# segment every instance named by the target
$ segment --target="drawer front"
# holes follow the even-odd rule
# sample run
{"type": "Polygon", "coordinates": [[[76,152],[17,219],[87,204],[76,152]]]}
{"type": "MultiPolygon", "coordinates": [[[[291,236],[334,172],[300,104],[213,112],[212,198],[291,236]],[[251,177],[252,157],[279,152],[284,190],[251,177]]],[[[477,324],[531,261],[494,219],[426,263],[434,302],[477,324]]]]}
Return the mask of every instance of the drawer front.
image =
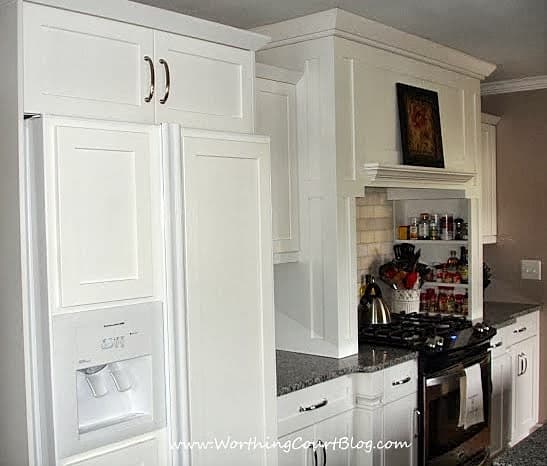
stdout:
{"type": "Polygon", "coordinates": [[[417,367],[416,361],[409,361],[404,363],[390,367],[384,371],[384,403],[388,403],[392,401],[400,398],[417,391],[418,382],[417,367]]]}
{"type": "Polygon", "coordinates": [[[540,312],[536,311],[531,313],[517,318],[517,322],[510,327],[512,344],[522,341],[537,334],[538,332],[538,321],[539,313],[540,312]]]}
{"type": "Polygon", "coordinates": [[[278,435],[283,436],[319,422],[353,407],[352,390],[352,380],[350,376],[344,376],[278,397],[278,435]]]}
{"type": "Polygon", "coordinates": [[[512,336],[511,338],[512,327],[504,327],[497,330],[496,335],[492,338],[490,343],[490,347],[492,358],[495,358],[505,353],[512,343],[512,336]]]}

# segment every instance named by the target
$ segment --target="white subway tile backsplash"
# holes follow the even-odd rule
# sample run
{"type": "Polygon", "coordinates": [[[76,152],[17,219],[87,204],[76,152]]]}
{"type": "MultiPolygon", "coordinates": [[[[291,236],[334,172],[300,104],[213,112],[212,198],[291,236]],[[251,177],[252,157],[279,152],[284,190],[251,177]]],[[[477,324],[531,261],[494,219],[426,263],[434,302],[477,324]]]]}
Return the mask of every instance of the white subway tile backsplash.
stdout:
{"type": "Polygon", "coordinates": [[[379,266],[392,259],[393,237],[393,202],[387,200],[387,193],[385,189],[375,188],[366,190],[365,197],[356,199],[357,251],[357,284],[360,285],[360,276],[368,274],[377,275],[379,266]]]}

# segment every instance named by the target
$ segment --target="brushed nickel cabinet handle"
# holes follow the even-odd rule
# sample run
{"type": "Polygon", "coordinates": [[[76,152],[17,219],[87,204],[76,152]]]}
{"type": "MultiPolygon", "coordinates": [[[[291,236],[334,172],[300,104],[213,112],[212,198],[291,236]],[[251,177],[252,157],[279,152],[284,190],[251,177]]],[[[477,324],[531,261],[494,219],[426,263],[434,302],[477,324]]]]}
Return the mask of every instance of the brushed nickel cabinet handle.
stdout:
{"type": "Polygon", "coordinates": [[[512,332],[514,333],[521,333],[527,330],[527,327],[522,327],[518,329],[516,329],[512,332]]]}
{"type": "MultiPolygon", "coordinates": [[[[308,445],[308,459],[309,457],[310,450],[313,456],[312,457],[312,466],[318,466],[317,463],[317,453],[314,445],[310,445],[309,447],[308,445]]],[[[307,465],[307,460],[306,463],[307,465]]]]}
{"type": "Polygon", "coordinates": [[[155,74],[154,65],[152,60],[149,56],[145,56],[143,60],[149,64],[150,74],[150,80],[149,93],[144,99],[144,101],[148,103],[152,100],[155,90],[155,74]]]}
{"type": "Polygon", "coordinates": [[[323,455],[323,462],[321,466],[327,466],[327,455],[325,445],[323,441],[322,440],[318,440],[317,443],[318,447],[321,448],[323,455]]]}
{"type": "Polygon", "coordinates": [[[392,382],[392,386],[395,386],[404,384],[408,383],[411,379],[410,375],[409,377],[408,375],[406,378],[398,380],[392,382]]]}
{"type": "Polygon", "coordinates": [[[495,348],[501,347],[503,343],[504,342],[500,341],[496,343],[495,344],[490,346],[490,348],[494,349],[495,348]]]}
{"type": "Polygon", "coordinates": [[[163,98],[159,99],[160,104],[165,104],[167,101],[169,97],[170,91],[170,71],[169,66],[166,60],[160,58],[159,63],[164,66],[165,74],[165,92],[163,98]]]}
{"type": "Polygon", "coordinates": [[[328,403],[328,399],[324,398],[319,402],[318,403],[306,406],[300,406],[299,411],[300,412],[308,412],[326,406],[328,403]]]}

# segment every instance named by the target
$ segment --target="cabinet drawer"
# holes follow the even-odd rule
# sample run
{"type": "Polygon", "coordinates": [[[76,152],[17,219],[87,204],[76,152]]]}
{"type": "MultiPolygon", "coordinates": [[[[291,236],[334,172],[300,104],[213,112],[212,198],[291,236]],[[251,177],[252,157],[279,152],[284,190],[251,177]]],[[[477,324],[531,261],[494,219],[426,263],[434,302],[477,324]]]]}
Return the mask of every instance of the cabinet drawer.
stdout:
{"type": "Polygon", "coordinates": [[[393,366],[384,371],[384,403],[388,403],[392,401],[400,398],[417,391],[417,366],[416,361],[410,361],[393,366]]]}
{"type": "Polygon", "coordinates": [[[352,381],[350,376],[345,376],[322,383],[279,397],[278,398],[278,435],[283,436],[306,427],[317,423],[327,418],[340,413],[353,407],[352,392],[352,381]]]}
{"type": "Polygon", "coordinates": [[[538,319],[539,313],[536,311],[531,313],[517,318],[516,323],[509,327],[510,333],[511,343],[513,344],[517,343],[537,334],[538,330],[538,319]]]}
{"type": "Polygon", "coordinates": [[[511,335],[512,327],[504,327],[497,330],[496,335],[492,338],[490,343],[491,355],[493,359],[505,353],[510,346],[513,341],[511,335]]]}

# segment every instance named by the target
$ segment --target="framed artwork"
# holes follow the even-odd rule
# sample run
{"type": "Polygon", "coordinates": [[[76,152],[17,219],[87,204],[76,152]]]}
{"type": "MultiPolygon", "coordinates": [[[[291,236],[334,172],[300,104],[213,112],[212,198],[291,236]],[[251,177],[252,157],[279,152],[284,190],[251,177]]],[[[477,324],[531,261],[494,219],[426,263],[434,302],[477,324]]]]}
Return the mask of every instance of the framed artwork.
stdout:
{"type": "Polygon", "coordinates": [[[433,91],[419,88],[396,82],[403,160],[404,165],[444,168],[444,161],[440,120],[438,97],[437,93],[433,91]]]}

